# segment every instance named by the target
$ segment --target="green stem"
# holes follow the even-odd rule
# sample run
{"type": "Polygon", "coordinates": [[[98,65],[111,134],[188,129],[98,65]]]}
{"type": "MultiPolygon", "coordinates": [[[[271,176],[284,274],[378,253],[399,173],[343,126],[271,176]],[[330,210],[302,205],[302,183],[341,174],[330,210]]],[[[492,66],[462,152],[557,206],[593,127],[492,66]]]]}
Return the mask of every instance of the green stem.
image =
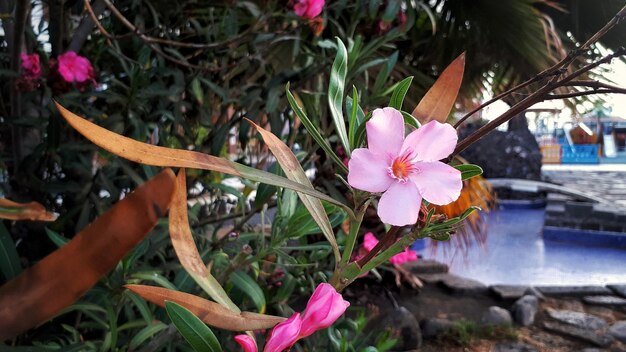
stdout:
{"type": "Polygon", "coordinates": [[[350,228],[340,263],[339,267],[345,266],[348,262],[352,255],[356,241],[357,236],[364,216],[365,211],[369,203],[368,199],[359,210],[357,210],[355,217],[350,220],[350,228]]]}

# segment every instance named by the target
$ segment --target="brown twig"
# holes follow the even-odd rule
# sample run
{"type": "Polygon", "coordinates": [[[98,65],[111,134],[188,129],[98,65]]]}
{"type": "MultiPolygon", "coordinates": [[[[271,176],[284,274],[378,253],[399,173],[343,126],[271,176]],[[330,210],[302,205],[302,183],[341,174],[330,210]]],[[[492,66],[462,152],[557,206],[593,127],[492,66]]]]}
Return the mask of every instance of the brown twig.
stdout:
{"type": "Polygon", "coordinates": [[[386,233],[385,233],[373,249],[367,253],[364,257],[358,260],[357,263],[361,268],[367,263],[375,257],[381,251],[386,249],[396,242],[396,237],[398,233],[402,227],[394,226],[386,233]]]}
{"type": "Polygon", "coordinates": [[[565,99],[591,95],[600,94],[626,94],[626,89],[622,88],[617,88],[613,89],[598,89],[583,91],[569,93],[563,94],[550,94],[545,97],[542,101],[565,99]]]}

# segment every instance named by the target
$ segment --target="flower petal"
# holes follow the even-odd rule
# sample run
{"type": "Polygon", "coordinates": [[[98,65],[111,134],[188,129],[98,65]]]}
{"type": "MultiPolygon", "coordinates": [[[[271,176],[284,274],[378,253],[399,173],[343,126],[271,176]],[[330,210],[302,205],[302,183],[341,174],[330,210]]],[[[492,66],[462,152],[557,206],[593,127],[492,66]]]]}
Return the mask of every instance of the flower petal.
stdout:
{"type": "Polygon", "coordinates": [[[388,224],[396,226],[401,226],[413,224],[417,222],[418,217],[421,205],[421,197],[416,186],[413,182],[393,182],[389,188],[382,196],[378,205],[378,214],[382,222],[388,224]]]}
{"type": "Polygon", "coordinates": [[[443,124],[433,120],[422,126],[418,129],[410,133],[404,141],[401,153],[403,153],[409,149],[416,153],[417,159],[421,161],[437,161],[447,157],[454,151],[458,138],[456,131],[450,124],[444,123],[443,124]]]}
{"type": "Polygon", "coordinates": [[[400,112],[393,108],[388,107],[381,109],[377,109],[373,111],[371,119],[366,124],[368,144],[368,148],[372,153],[385,157],[389,164],[393,158],[397,157],[401,149],[404,138],[404,120],[400,112]]]}
{"type": "Polygon", "coordinates": [[[264,350],[264,352],[281,352],[294,344],[298,338],[302,324],[302,320],[299,313],[294,313],[290,318],[276,325],[269,334],[264,350]]]}
{"type": "Polygon", "coordinates": [[[314,293],[309,300],[302,318],[302,325],[299,336],[300,338],[309,336],[318,330],[326,328],[333,324],[345,311],[349,305],[335,289],[332,285],[325,283],[321,283],[316,289],[314,293]]]}
{"type": "Polygon", "coordinates": [[[364,249],[368,252],[372,250],[378,243],[379,242],[372,232],[369,232],[364,235],[363,243],[362,245],[364,249]]]}
{"type": "Polygon", "coordinates": [[[409,176],[411,180],[415,183],[422,197],[429,202],[438,205],[444,205],[455,201],[460,195],[462,187],[461,172],[450,166],[441,162],[436,161],[434,162],[421,162],[416,164],[420,171],[409,176]]]}
{"type": "Polygon", "coordinates": [[[382,192],[388,189],[393,180],[389,175],[387,170],[389,166],[385,159],[371,153],[369,149],[359,148],[352,151],[352,156],[348,164],[349,171],[348,176],[348,183],[352,186],[358,189],[370,192],[382,192]]]}
{"type": "Polygon", "coordinates": [[[251,336],[243,334],[239,335],[235,335],[234,340],[243,348],[244,352],[257,352],[257,347],[256,342],[251,336]]]}

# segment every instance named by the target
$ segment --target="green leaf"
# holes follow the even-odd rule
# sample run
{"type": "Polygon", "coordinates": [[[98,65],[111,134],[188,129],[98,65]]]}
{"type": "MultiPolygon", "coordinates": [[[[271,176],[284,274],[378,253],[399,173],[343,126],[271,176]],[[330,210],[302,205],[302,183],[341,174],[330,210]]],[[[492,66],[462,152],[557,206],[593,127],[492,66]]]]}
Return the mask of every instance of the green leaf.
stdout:
{"type": "Polygon", "coordinates": [[[266,306],[266,302],[264,294],[262,290],[255,280],[245,273],[241,271],[237,271],[231,274],[230,279],[234,286],[236,287],[249,297],[254,303],[258,310],[261,314],[265,313],[266,306]]]}
{"type": "MultiPolygon", "coordinates": [[[[319,233],[321,232],[319,227],[311,216],[311,215],[304,206],[300,205],[296,209],[295,213],[289,218],[287,228],[287,233],[283,235],[289,238],[295,238],[307,235],[319,233]]],[[[345,213],[338,207],[328,204],[324,204],[324,208],[329,217],[332,227],[338,226],[345,218],[345,213]]]]}
{"type": "Polygon", "coordinates": [[[21,273],[22,269],[20,263],[19,256],[16,250],[15,244],[12,239],[7,229],[1,221],[0,223],[0,271],[7,280],[7,281],[15,277],[21,273]]]}
{"type": "Polygon", "coordinates": [[[129,350],[134,350],[153,336],[158,333],[168,328],[168,326],[161,322],[157,322],[145,327],[135,334],[135,335],[131,340],[129,346],[129,350]]]}
{"type": "Polygon", "coordinates": [[[358,93],[357,89],[353,85],[353,93],[352,98],[348,97],[346,99],[346,108],[350,113],[350,117],[348,129],[350,148],[354,149],[360,146],[356,144],[356,137],[359,126],[363,123],[365,119],[365,115],[363,111],[358,102],[359,102],[358,93]]]}
{"type": "Polygon", "coordinates": [[[131,291],[125,291],[125,293],[131,300],[137,308],[145,321],[147,325],[150,325],[153,319],[152,314],[145,300],[136,294],[131,291]]]}
{"type": "Polygon", "coordinates": [[[482,168],[480,166],[473,164],[461,164],[457,165],[454,165],[454,168],[459,169],[457,170],[461,171],[461,176],[462,180],[466,180],[471,178],[477,176],[481,175],[483,172],[482,168]]]}
{"type": "Polygon", "coordinates": [[[45,228],[46,233],[50,240],[59,248],[63,246],[69,242],[71,240],[62,236],[56,232],[51,230],[47,228],[45,228]]]}
{"type": "Polygon", "coordinates": [[[348,171],[340,158],[336,154],[326,140],[320,133],[319,131],[311,121],[303,110],[298,104],[289,89],[289,82],[286,86],[286,92],[287,98],[292,109],[300,119],[304,126],[311,136],[317,143],[335,163],[346,174],[348,171]]]}
{"type": "Polygon", "coordinates": [[[212,330],[190,311],[178,304],[170,301],[166,301],[165,304],[168,315],[180,333],[196,352],[221,352],[222,349],[212,330]]]}
{"type": "Polygon", "coordinates": [[[389,106],[394,108],[398,110],[402,110],[402,106],[405,96],[409,89],[413,79],[413,76],[411,76],[406,78],[397,84],[394,90],[390,101],[389,106]]]}
{"type": "Polygon", "coordinates": [[[399,51],[395,51],[392,55],[390,55],[387,61],[387,65],[382,67],[377,76],[372,91],[372,93],[377,95],[382,88],[385,84],[398,59],[399,51]]]}
{"type": "Polygon", "coordinates": [[[338,136],[348,155],[350,155],[350,147],[345,125],[342,109],[345,83],[348,62],[347,61],[348,54],[345,46],[341,40],[337,38],[338,51],[331,70],[328,94],[328,102],[331,113],[338,136]]]}
{"type": "Polygon", "coordinates": [[[401,113],[404,119],[404,123],[412,126],[416,128],[420,128],[422,126],[421,125],[417,119],[410,114],[404,111],[401,111],[401,113]]]}

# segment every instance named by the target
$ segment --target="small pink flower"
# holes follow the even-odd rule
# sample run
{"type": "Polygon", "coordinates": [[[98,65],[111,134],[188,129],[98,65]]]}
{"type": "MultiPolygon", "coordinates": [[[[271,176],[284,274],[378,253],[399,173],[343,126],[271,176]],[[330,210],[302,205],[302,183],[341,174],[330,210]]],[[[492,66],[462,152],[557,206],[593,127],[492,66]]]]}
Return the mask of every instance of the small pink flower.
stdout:
{"type": "Polygon", "coordinates": [[[248,335],[242,334],[243,335],[238,335],[234,337],[234,340],[243,348],[244,352],[257,352],[257,346],[255,341],[252,337],[248,335]]]}
{"type": "Polygon", "coordinates": [[[295,0],[295,3],[293,7],[294,11],[298,16],[311,19],[317,17],[322,11],[326,0],[295,0]]]}
{"type": "Polygon", "coordinates": [[[281,352],[295,343],[299,337],[302,324],[302,320],[299,313],[295,313],[288,319],[276,325],[269,334],[264,350],[264,352],[281,352]]]}
{"type": "Polygon", "coordinates": [[[432,121],[422,126],[404,138],[404,121],[400,112],[393,108],[375,109],[372,117],[366,124],[368,147],[354,149],[349,165],[348,183],[355,188],[369,192],[384,192],[378,204],[378,214],[382,222],[397,226],[414,224],[418,219],[422,198],[433,204],[440,205],[448,204],[459,197],[462,186],[460,171],[439,161],[452,153],[458,139],[455,129],[450,125],[432,121]]]}
{"type": "Polygon", "coordinates": [[[324,329],[332,325],[345,311],[350,304],[342,298],[341,294],[338,293],[333,286],[327,283],[323,283],[318,286],[308,302],[302,320],[302,326],[299,337],[306,337],[312,334],[317,330],[324,329]]]}
{"type": "Polygon", "coordinates": [[[69,51],[58,56],[58,71],[66,82],[73,82],[82,83],[95,78],[94,70],[92,64],[87,58],[77,55],[74,51],[69,51]]]}
{"type": "Polygon", "coordinates": [[[40,59],[39,55],[35,53],[30,55],[25,53],[20,53],[21,65],[21,69],[23,78],[30,80],[35,80],[40,78],[41,74],[41,70],[40,59]]]}

